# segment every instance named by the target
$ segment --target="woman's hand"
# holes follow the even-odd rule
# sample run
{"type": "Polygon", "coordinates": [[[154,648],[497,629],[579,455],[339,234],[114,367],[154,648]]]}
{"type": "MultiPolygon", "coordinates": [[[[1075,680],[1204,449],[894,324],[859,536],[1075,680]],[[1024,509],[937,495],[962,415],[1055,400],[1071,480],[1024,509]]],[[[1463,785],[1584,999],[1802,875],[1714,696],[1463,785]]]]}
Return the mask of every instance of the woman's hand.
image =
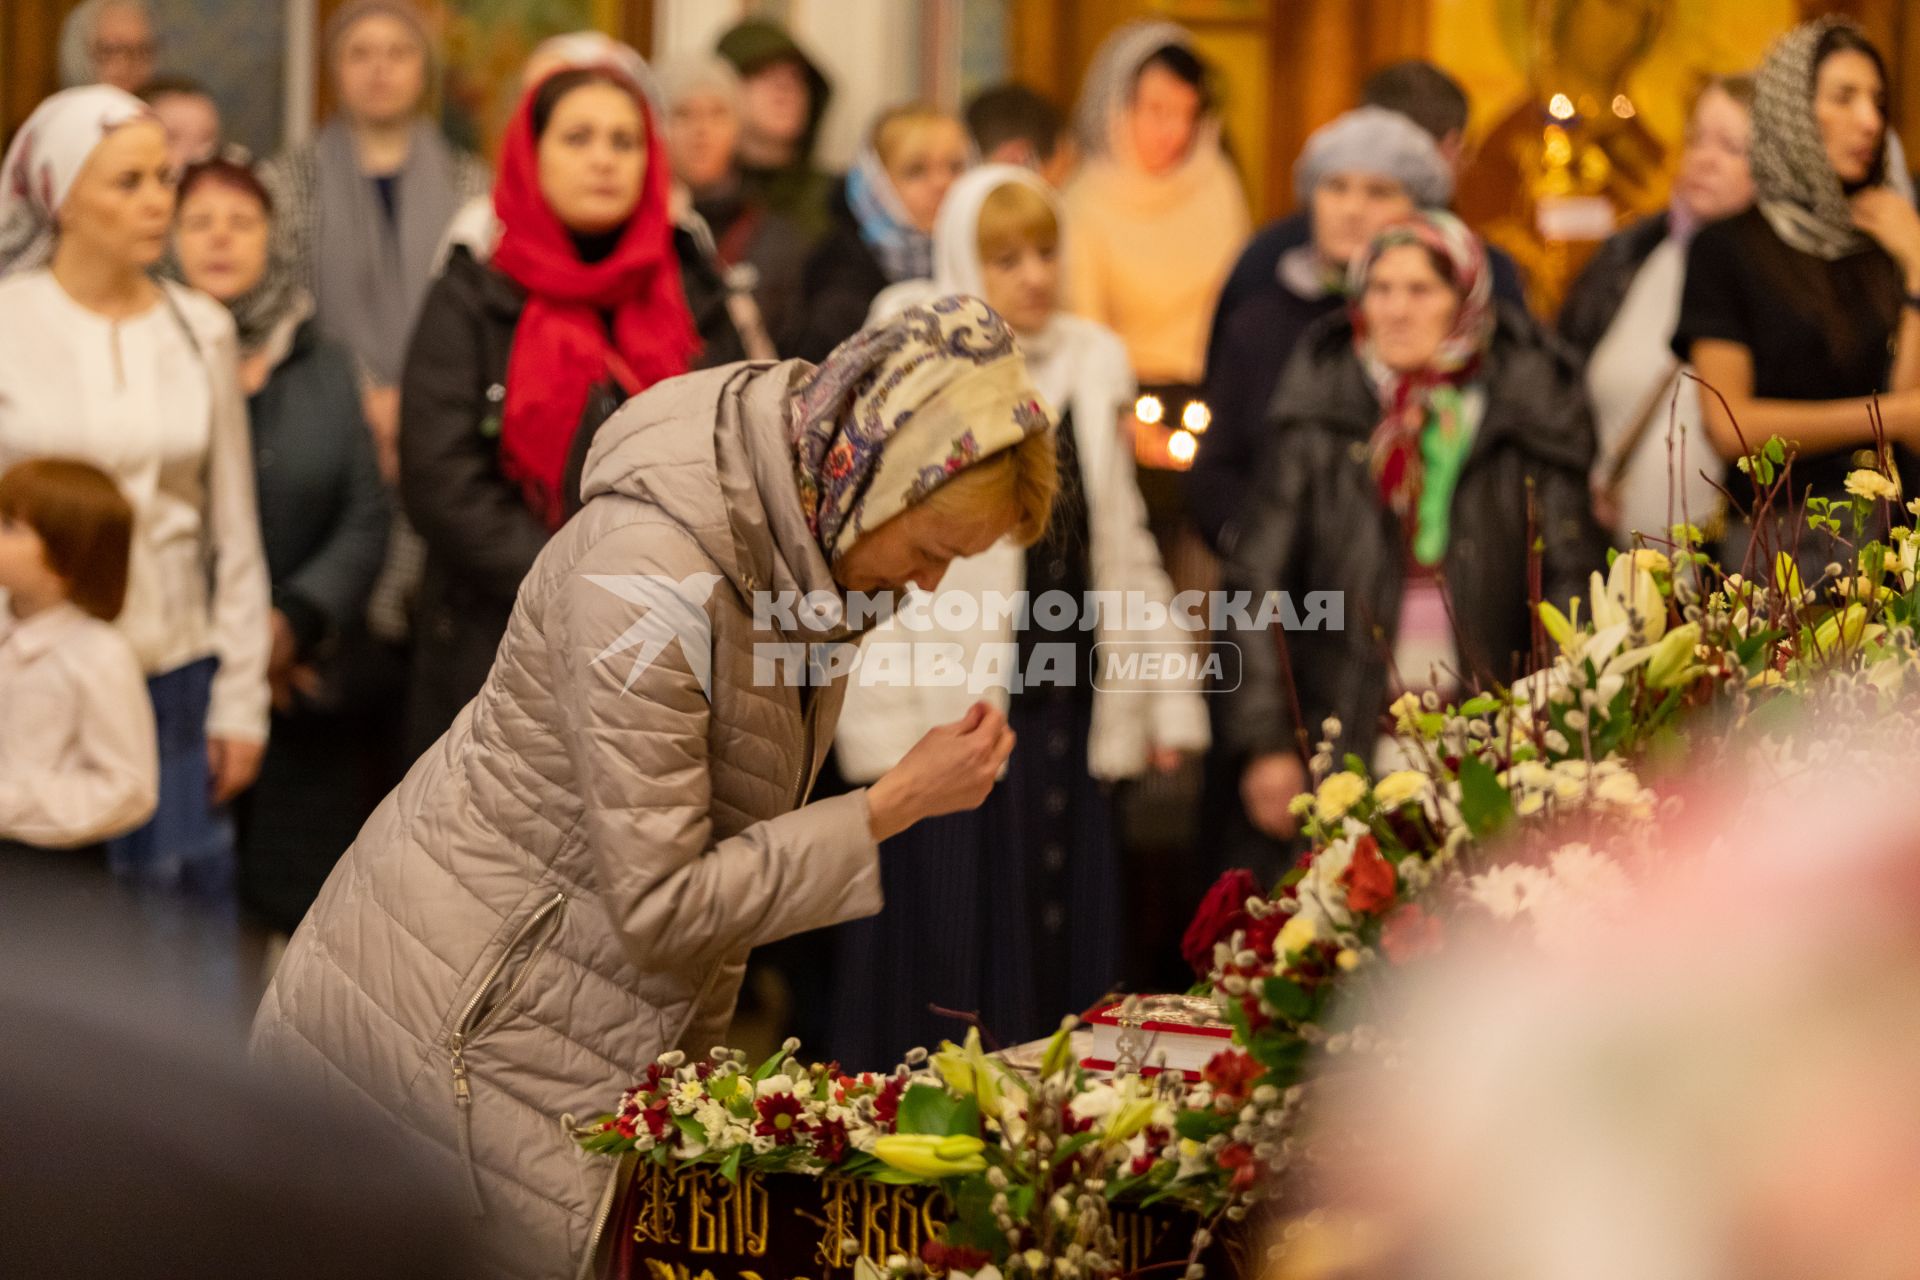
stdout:
{"type": "Polygon", "coordinates": [[[1850,200],[1854,224],[1879,244],[1902,267],[1907,293],[1920,293],[1920,211],[1889,187],[1876,187],[1858,194],[1850,200]]]}
{"type": "Polygon", "coordinates": [[[1002,713],[984,701],[974,703],[960,720],[931,729],[907,754],[868,789],[869,824],[875,840],[886,840],[922,819],[972,809],[983,803],[1014,746],[1015,736],[1002,713]]]}
{"type": "Polygon", "coordinates": [[[1155,745],[1149,749],[1148,761],[1151,769],[1160,775],[1170,775],[1178,772],[1186,760],[1185,753],[1176,748],[1155,745]]]}
{"type": "Polygon", "coordinates": [[[399,472],[398,437],[399,431],[400,392],[398,387],[370,386],[363,391],[362,410],[375,445],[378,466],[384,480],[390,486],[397,484],[399,472]]]}
{"type": "Polygon", "coordinates": [[[1291,752],[1277,752],[1255,758],[1247,766],[1241,778],[1241,795],[1247,814],[1257,829],[1270,837],[1283,840],[1292,837],[1297,828],[1297,820],[1291,811],[1291,801],[1305,789],[1306,776],[1304,767],[1298,756],[1291,752]]]}
{"type": "Polygon", "coordinates": [[[253,784],[259,774],[265,746],[263,742],[242,739],[210,737],[207,743],[212,804],[225,805],[253,784]]]}

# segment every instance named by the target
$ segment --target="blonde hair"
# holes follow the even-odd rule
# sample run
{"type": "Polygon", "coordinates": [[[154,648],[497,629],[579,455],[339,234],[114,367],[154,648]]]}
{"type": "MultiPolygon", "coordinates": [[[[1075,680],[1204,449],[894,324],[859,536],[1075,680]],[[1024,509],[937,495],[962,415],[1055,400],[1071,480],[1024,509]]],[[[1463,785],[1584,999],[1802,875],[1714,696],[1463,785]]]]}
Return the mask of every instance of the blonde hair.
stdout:
{"type": "Polygon", "coordinates": [[[927,496],[923,503],[939,515],[954,519],[967,519],[1011,507],[1017,513],[1009,534],[1022,548],[1033,545],[1045,534],[1058,488],[1058,458],[1052,429],[1028,435],[1018,443],[962,470],[927,496]]]}
{"type": "Polygon", "coordinates": [[[975,230],[976,250],[983,261],[1029,245],[1049,250],[1058,246],[1061,230],[1059,218],[1051,203],[1041,192],[1022,182],[1006,182],[991,191],[981,203],[975,230]]]}
{"type": "Polygon", "coordinates": [[[930,104],[914,102],[889,108],[877,118],[871,130],[870,141],[883,166],[890,172],[896,168],[902,153],[919,137],[932,127],[943,124],[950,125],[965,138],[965,128],[955,117],[930,104]]]}

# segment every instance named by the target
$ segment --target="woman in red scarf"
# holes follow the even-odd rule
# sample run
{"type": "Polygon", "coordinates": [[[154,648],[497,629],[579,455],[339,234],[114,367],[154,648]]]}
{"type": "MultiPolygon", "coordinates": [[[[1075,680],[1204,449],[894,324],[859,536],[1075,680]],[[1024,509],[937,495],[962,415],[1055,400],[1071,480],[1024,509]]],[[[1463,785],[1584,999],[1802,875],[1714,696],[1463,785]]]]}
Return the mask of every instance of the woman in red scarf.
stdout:
{"type": "Polygon", "coordinates": [[[408,738],[416,749],[434,741],[478,690],[503,635],[517,587],[550,535],[579,504],[578,475],[594,431],[628,397],[697,366],[738,357],[738,341],[721,314],[697,330],[683,282],[682,260],[697,250],[669,217],[670,173],[646,96],[624,73],[607,66],[576,66],[553,72],[528,91],[505,135],[493,200],[501,234],[488,262],[457,248],[427,299],[407,357],[402,389],[401,492],[406,511],[427,545],[427,566],[418,601],[408,738]]]}

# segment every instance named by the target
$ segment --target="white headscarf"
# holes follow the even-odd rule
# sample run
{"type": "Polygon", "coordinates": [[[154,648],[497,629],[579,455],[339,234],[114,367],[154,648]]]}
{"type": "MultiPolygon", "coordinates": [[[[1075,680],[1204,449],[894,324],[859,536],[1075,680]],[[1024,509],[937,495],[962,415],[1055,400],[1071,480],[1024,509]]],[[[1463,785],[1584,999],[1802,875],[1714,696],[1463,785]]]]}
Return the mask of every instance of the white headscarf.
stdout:
{"type": "Polygon", "coordinates": [[[56,215],[91,153],[111,131],[134,120],[153,118],[149,107],[137,98],[117,88],[99,84],[61,90],[42,101],[16,135],[0,168],[0,277],[42,266],[51,258],[57,231],[56,215]]]}

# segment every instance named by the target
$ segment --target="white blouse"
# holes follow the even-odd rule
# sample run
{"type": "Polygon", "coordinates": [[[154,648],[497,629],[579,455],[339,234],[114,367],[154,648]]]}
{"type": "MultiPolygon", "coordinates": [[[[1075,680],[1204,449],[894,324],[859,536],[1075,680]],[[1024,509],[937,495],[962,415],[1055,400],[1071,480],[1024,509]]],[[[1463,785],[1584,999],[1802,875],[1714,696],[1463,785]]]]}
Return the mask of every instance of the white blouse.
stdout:
{"type": "Polygon", "coordinates": [[[238,384],[236,337],[227,310],[203,294],[167,283],[165,301],[134,319],[110,320],[75,303],[46,268],[0,281],[0,470],[22,459],[54,455],[90,461],[118,480],[136,517],[126,605],[116,624],[147,674],[162,674],[209,655],[219,658],[206,729],[211,736],[263,741],[267,733],[270,591],[259,530],[245,401],[238,384]]]}
{"type": "Polygon", "coordinates": [[[124,637],[112,626],[69,604],[60,604],[20,621],[0,609],[0,774],[0,837],[48,847],[80,846],[123,833],[143,823],[154,810],[157,792],[157,753],[155,725],[143,675],[124,637]]]}

